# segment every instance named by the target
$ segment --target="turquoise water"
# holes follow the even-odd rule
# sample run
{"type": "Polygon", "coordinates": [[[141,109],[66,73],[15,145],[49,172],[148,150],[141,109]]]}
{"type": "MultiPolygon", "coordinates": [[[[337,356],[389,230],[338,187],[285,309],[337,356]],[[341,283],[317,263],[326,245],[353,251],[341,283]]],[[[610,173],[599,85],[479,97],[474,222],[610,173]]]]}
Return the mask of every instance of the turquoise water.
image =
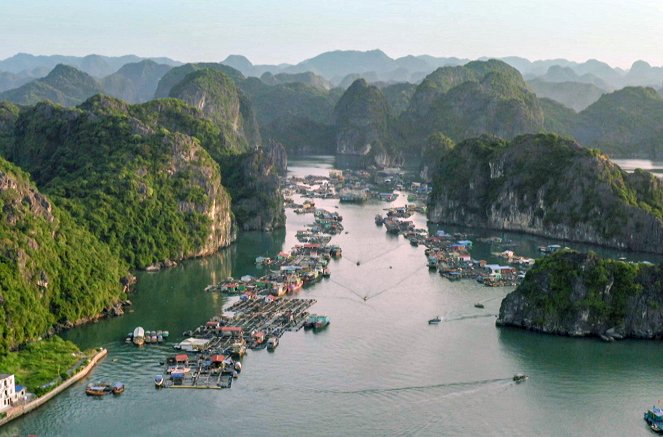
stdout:
{"type": "MultiPolygon", "coordinates": [[[[210,258],[188,261],[174,269],[156,273],[140,273],[131,314],[69,331],[66,337],[83,347],[105,346],[110,354],[87,378],[40,409],[2,428],[0,435],[78,436],[253,435],[460,435],[531,436],[606,435],[625,436],[650,435],[642,419],[642,410],[663,396],[663,348],[660,342],[626,341],[609,344],[594,340],[547,336],[513,329],[497,329],[494,323],[501,300],[511,289],[483,287],[472,281],[451,283],[425,268],[424,247],[413,248],[403,238],[390,236],[372,221],[376,213],[388,206],[407,203],[403,196],[394,204],[338,205],[347,232],[332,240],[343,247],[343,259],[332,262],[332,278],[300,293],[319,301],[310,311],[329,314],[332,323],[326,331],[286,333],[275,353],[251,350],[244,360],[244,372],[229,391],[154,390],[152,377],[161,371],[160,361],[172,351],[171,344],[138,348],[123,343],[122,338],[137,325],[154,330],[169,329],[173,343],[181,338],[180,332],[193,328],[221,310],[226,301],[220,295],[205,293],[203,287],[226,276],[258,273],[252,261],[259,255],[270,255],[295,244],[294,232],[312,219],[288,212],[288,230],[270,234],[244,233],[235,245],[210,258]],[[118,398],[88,399],[82,390],[89,381],[123,381],[128,389],[118,398]],[[515,384],[510,378],[519,371],[531,376],[527,383],[515,384]],[[439,313],[445,321],[432,327],[426,321],[439,313]],[[474,308],[475,302],[484,302],[485,310],[474,308]]],[[[515,253],[535,256],[538,245],[558,243],[523,235],[474,230],[480,235],[513,239],[515,253]]],[[[296,174],[327,173],[333,162],[328,157],[293,161],[290,170],[296,174]]],[[[477,243],[473,255],[494,260],[489,245],[477,243]]],[[[659,261],[651,256],[600,250],[606,254],[659,261]]],[[[337,200],[315,200],[318,205],[334,211],[337,200]]],[[[414,216],[419,226],[425,226],[424,216],[414,216]]]]}

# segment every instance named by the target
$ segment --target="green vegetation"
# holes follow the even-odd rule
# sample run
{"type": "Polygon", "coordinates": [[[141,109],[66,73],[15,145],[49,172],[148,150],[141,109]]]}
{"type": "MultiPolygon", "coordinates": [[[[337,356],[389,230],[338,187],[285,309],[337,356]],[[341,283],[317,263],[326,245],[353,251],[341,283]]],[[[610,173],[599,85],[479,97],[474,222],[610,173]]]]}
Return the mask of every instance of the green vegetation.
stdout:
{"type": "Polygon", "coordinates": [[[31,392],[40,396],[55,388],[62,381],[75,373],[78,369],[87,363],[88,355],[81,352],[77,346],[73,343],[56,336],[48,339],[32,343],[17,351],[0,355],[0,369],[6,373],[14,374],[16,383],[23,385],[31,392]]]}
{"type": "Polygon", "coordinates": [[[577,314],[584,311],[589,311],[592,321],[600,321],[611,326],[624,324],[624,319],[627,315],[629,300],[641,294],[644,289],[640,271],[653,268],[643,264],[636,264],[610,259],[602,258],[592,252],[583,254],[567,250],[539,259],[518,288],[518,292],[533,303],[536,308],[542,311],[544,319],[568,320],[576,318],[577,314]]]}
{"type": "MultiPolygon", "coordinates": [[[[219,143],[218,129],[195,115],[195,110],[175,100],[131,106],[111,98],[98,96],[75,109],[66,109],[43,103],[22,112],[17,120],[16,137],[7,154],[10,159],[31,173],[39,186],[103,242],[108,244],[113,252],[133,266],[142,268],[156,261],[178,259],[200,253],[204,247],[210,228],[209,206],[214,200],[221,211],[230,201],[222,187],[218,166],[201,146],[199,140],[187,133],[200,134],[201,138],[214,137],[219,143]]],[[[231,223],[224,223],[229,232],[231,223]]]]}
{"type": "Polygon", "coordinates": [[[78,104],[93,95],[102,92],[101,85],[92,77],[87,74],[67,65],[59,64],[44,78],[35,80],[27,83],[19,88],[0,93],[0,100],[8,100],[15,103],[23,105],[32,105],[44,100],[48,100],[52,102],[66,106],[72,106],[78,104]]]}
{"type": "Polygon", "coordinates": [[[436,211],[431,221],[454,221],[463,216],[462,224],[472,224],[491,227],[496,226],[554,236],[564,235],[568,239],[663,253],[663,241],[648,237],[646,233],[657,235],[658,229],[663,229],[663,183],[647,172],[626,173],[598,151],[583,148],[571,140],[552,135],[522,135],[510,142],[488,137],[468,140],[460,144],[440,160],[433,174],[433,191],[428,211],[436,211]],[[445,206],[450,203],[456,205],[453,209],[445,206]]]}
{"type": "Polygon", "coordinates": [[[0,208],[3,212],[0,223],[0,353],[19,345],[36,339],[57,324],[67,325],[101,313],[104,308],[122,299],[124,294],[120,280],[126,273],[127,266],[116,258],[109,249],[87,230],[76,223],[68,213],[56,207],[30,184],[28,177],[24,172],[0,158],[0,208]]]}

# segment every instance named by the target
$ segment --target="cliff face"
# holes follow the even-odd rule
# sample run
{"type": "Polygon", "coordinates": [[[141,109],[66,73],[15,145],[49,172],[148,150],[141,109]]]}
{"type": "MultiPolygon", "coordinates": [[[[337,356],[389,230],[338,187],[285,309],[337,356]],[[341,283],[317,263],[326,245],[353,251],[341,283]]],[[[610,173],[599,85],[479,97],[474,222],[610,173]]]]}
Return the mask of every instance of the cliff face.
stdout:
{"type": "Polygon", "coordinates": [[[229,196],[221,182],[220,168],[203,146],[202,140],[210,144],[223,138],[218,129],[210,125],[199,112],[175,100],[158,101],[133,106],[112,98],[97,96],[75,109],[66,109],[43,103],[22,111],[17,120],[12,143],[5,147],[8,158],[30,172],[40,187],[96,235],[133,266],[144,267],[158,261],[210,254],[233,241],[234,234],[229,196]]]}
{"type": "Polygon", "coordinates": [[[384,162],[390,158],[386,147],[390,141],[389,134],[389,121],[390,117],[388,105],[384,96],[377,87],[368,85],[364,79],[357,79],[343,95],[335,107],[336,132],[336,154],[348,155],[371,156],[379,163],[384,162]]]}
{"type": "Polygon", "coordinates": [[[37,190],[23,172],[0,157],[0,266],[0,353],[40,337],[57,325],[71,325],[92,317],[113,306],[125,296],[122,282],[127,283],[127,266],[111,253],[108,247],[102,243],[85,228],[77,224],[67,212],[57,208],[49,198],[37,190]]]}
{"type": "Polygon", "coordinates": [[[429,219],[433,222],[457,224],[526,232],[564,240],[593,243],[625,249],[663,253],[663,183],[648,172],[628,174],[610,162],[605,155],[582,148],[573,142],[549,135],[528,135],[515,138],[511,143],[488,138],[469,140],[459,145],[439,162],[434,177],[433,191],[429,204],[429,219]]]}
{"type": "Polygon", "coordinates": [[[663,337],[663,293],[659,285],[663,279],[663,269],[659,266],[636,264],[599,258],[596,254],[584,254],[568,251],[564,251],[537,261],[533,269],[528,272],[522,284],[502,301],[497,326],[514,326],[552,334],[576,336],[599,336],[606,340],[628,337],[649,339],[663,337]]]}

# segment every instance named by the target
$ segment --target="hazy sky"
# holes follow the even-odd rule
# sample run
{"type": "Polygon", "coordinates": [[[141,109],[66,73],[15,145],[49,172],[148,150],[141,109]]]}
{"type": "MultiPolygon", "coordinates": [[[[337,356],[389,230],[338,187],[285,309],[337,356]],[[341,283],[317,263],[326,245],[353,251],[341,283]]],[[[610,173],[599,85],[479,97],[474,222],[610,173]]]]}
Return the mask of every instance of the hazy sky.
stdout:
{"type": "Polygon", "coordinates": [[[566,58],[579,61],[596,58],[615,66],[628,67],[634,60],[643,59],[654,65],[663,65],[663,0],[497,0],[383,1],[371,0],[337,1],[315,0],[48,0],[0,0],[0,59],[18,53],[83,55],[93,53],[108,55],[135,54],[142,56],[167,56],[184,61],[220,61],[229,54],[244,54],[254,63],[295,63],[324,51],[339,49],[365,50],[379,48],[394,57],[410,54],[467,57],[518,55],[532,59],[566,58]]]}

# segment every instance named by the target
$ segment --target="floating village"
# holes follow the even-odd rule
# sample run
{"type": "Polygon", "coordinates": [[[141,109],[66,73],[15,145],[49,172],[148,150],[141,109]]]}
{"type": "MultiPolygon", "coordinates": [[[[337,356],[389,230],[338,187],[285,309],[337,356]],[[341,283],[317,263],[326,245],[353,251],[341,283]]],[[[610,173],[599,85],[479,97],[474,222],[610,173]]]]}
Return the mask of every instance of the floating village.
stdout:
{"type": "MultiPolygon", "coordinates": [[[[534,259],[518,256],[509,249],[492,254],[506,261],[504,266],[473,259],[471,255],[472,242],[466,234],[448,234],[440,230],[431,235],[427,229],[416,227],[410,218],[416,213],[425,213],[425,203],[430,189],[427,185],[414,182],[407,183],[399,172],[340,171],[331,169],[328,176],[291,177],[283,180],[286,207],[298,214],[311,214],[312,222],[295,234],[298,243],[288,251],[281,252],[272,257],[260,256],[255,259],[256,266],[263,274],[259,276],[230,277],[206,287],[204,291],[234,297],[220,313],[201,325],[183,333],[184,340],[174,344],[175,352],[161,360],[162,372],[153,377],[156,388],[229,389],[242,372],[242,357],[250,350],[276,350],[283,334],[303,329],[322,330],[330,325],[330,316],[309,312],[317,300],[297,297],[299,291],[331,276],[330,262],[343,256],[341,247],[331,243],[334,236],[344,232],[343,217],[337,212],[316,207],[315,199],[337,199],[343,203],[362,203],[372,200],[392,203],[403,191],[409,203],[404,206],[387,208],[375,216],[375,224],[385,228],[387,233],[405,238],[414,247],[425,246],[426,263],[430,271],[436,271],[449,281],[472,279],[491,287],[516,285],[524,276],[526,269],[534,263],[534,259]],[[302,199],[301,204],[294,201],[295,196],[302,199]]],[[[170,333],[164,330],[148,330],[137,326],[125,339],[126,343],[141,346],[166,342],[170,333]]],[[[125,386],[118,384],[90,384],[85,390],[90,395],[99,396],[111,393],[120,394],[125,386]]],[[[499,247],[509,247],[498,236],[478,240],[499,247]]],[[[554,245],[541,248],[541,252],[552,252],[560,248],[554,245]]],[[[439,324],[442,320],[438,317],[429,320],[429,324],[439,324]]],[[[484,308],[478,302],[476,308],[484,308]]]]}

